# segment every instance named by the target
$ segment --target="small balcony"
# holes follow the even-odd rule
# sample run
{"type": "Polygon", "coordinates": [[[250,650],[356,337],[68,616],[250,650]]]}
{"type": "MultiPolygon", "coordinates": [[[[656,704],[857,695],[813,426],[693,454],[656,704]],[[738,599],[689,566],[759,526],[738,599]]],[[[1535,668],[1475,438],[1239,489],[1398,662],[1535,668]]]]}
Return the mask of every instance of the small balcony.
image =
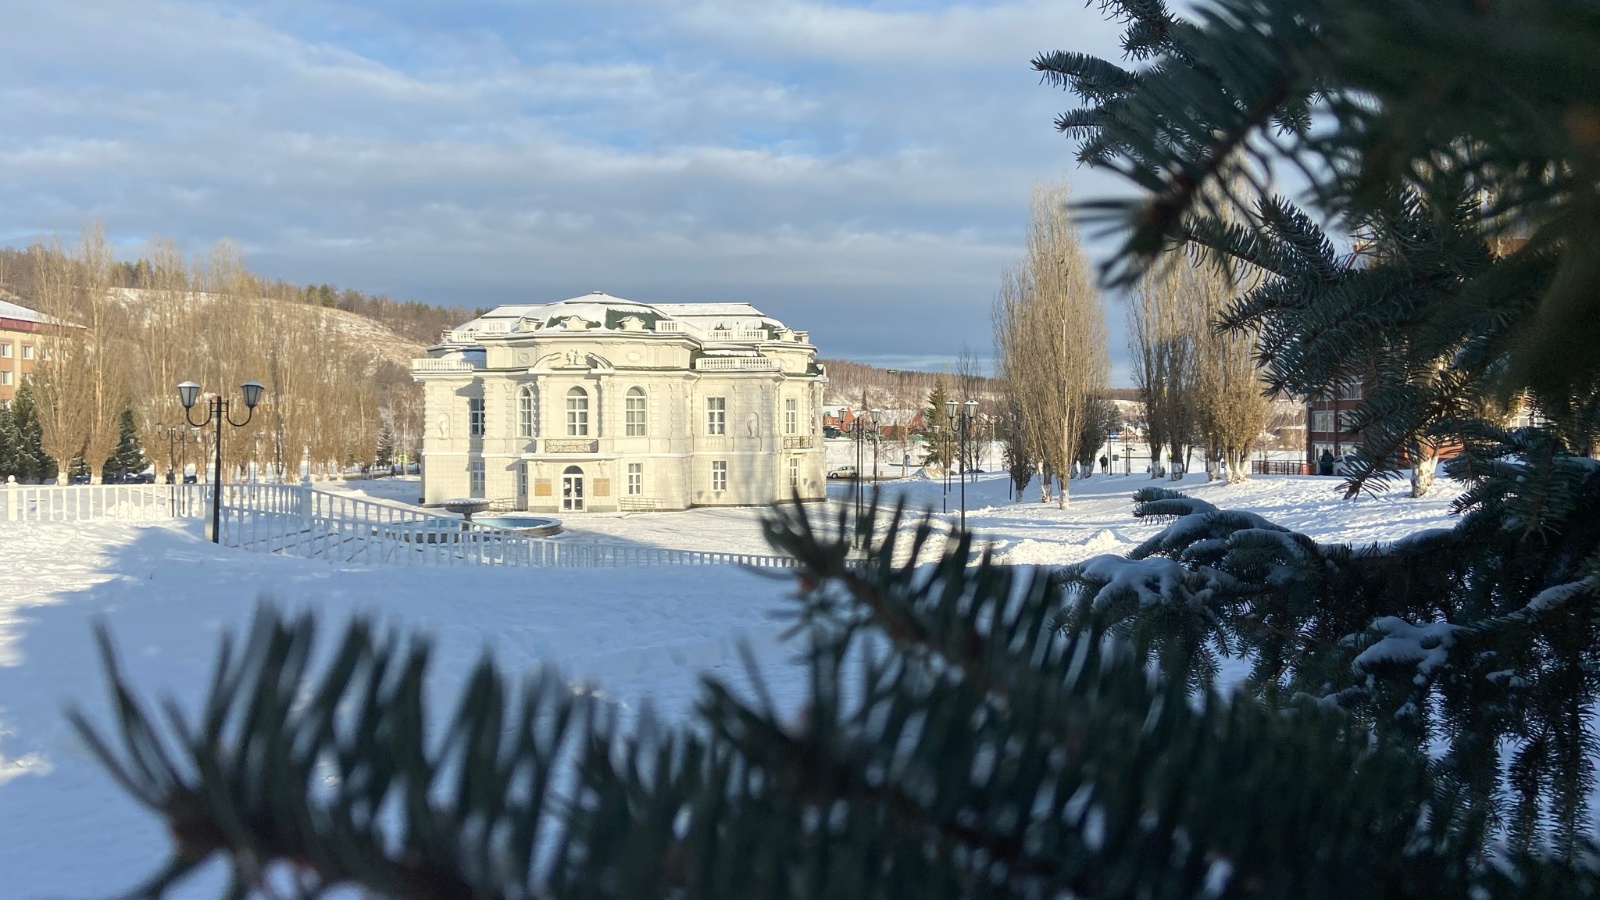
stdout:
{"type": "Polygon", "coordinates": [[[544,439],[543,452],[547,454],[590,454],[598,452],[598,440],[579,438],[544,439]]]}
{"type": "Polygon", "coordinates": [[[443,374],[472,373],[479,367],[469,360],[459,359],[430,359],[412,359],[411,371],[415,374],[443,374]]]}
{"type": "Polygon", "coordinates": [[[783,449],[788,450],[794,450],[811,449],[813,445],[813,438],[808,435],[785,435],[783,438],[783,449]]]}
{"type": "Polygon", "coordinates": [[[696,359],[694,365],[695,371],[780,371],[780,361],[774,358],[754,356],[746,357],[741,356],[737,357],[709,356],[696,359]]]}

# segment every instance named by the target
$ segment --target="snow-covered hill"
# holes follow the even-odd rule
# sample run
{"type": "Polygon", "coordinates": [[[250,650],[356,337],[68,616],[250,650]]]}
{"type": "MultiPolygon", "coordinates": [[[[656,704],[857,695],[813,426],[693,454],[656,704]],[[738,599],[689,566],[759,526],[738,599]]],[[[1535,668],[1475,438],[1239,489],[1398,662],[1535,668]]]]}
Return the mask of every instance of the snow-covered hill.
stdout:
{"type": "MultiPolygon", "coordinates": [[[[279,314],[309,317],[320,315],[324,326],[366,348],[379,360],[408,368],[411,360],[425,355],[424,345],[397,333],[382,323],[368,317],[334,308],[323,308],[265,298],[259,298],[251,302],[276,304],[279,314]]],[[[119,288],[114,293],[117,298],[132,309],[138,309],[151,301],[153,292],[141,289],[119,288]]],[[[217,299],[216,295],[199,292],[184,294],[184,301],[198,310],[217,299]]]]}

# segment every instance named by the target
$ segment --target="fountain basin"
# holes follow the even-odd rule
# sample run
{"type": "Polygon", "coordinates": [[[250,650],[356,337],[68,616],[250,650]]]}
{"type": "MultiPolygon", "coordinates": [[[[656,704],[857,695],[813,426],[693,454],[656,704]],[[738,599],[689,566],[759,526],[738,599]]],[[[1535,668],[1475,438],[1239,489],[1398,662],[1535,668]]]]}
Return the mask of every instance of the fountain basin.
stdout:
{"type": "Polygon", "coordinates": [[[550,536],[562,531],[561,521],[552,517],[519,513],[496,513],[488,515],[477,515],[472,520],[475,525],[483,527],[515,531],[533,536],[550,536]]]}

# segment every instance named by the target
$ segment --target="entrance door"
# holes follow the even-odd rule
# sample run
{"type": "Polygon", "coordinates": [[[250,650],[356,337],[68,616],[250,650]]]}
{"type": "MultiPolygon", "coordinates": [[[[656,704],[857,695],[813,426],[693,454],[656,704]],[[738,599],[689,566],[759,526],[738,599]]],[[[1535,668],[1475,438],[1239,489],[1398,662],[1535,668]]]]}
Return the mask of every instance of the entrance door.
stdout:
{"type": "Polygon", "coordinates": [[[522,510],[528,510],[528,501],[529,463],[524,461],[517,464],[516,473],[516,479],[517,509],[522,510]]]}
{"type": "Polygon", "coordinates": [[[562,478],[562,510],[572,512],[579,512],[584,511],[584,478],[581,468],[574,466],[569,466],[564,472],[562,478]]]}

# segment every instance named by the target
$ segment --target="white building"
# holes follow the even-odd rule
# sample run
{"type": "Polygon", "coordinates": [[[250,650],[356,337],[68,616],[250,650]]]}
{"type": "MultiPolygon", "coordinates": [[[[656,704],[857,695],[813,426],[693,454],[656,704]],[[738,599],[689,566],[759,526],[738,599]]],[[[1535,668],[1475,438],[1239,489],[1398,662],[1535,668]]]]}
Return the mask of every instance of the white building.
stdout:
{"type": "Polygon", "coordinates": [[[793,330],[744,303],[644,304],[597,293],[552,304],[503,306],[446,334],[411,370],[425,390],[424,499],[428,504],[465,496],[505,501],[521,510],[564,512],[687,508],[692,506],[764,504],[790,498],[821,499],[825,494],[824,452],[821,440],[822,371],[806,332],[793,330]]]}

